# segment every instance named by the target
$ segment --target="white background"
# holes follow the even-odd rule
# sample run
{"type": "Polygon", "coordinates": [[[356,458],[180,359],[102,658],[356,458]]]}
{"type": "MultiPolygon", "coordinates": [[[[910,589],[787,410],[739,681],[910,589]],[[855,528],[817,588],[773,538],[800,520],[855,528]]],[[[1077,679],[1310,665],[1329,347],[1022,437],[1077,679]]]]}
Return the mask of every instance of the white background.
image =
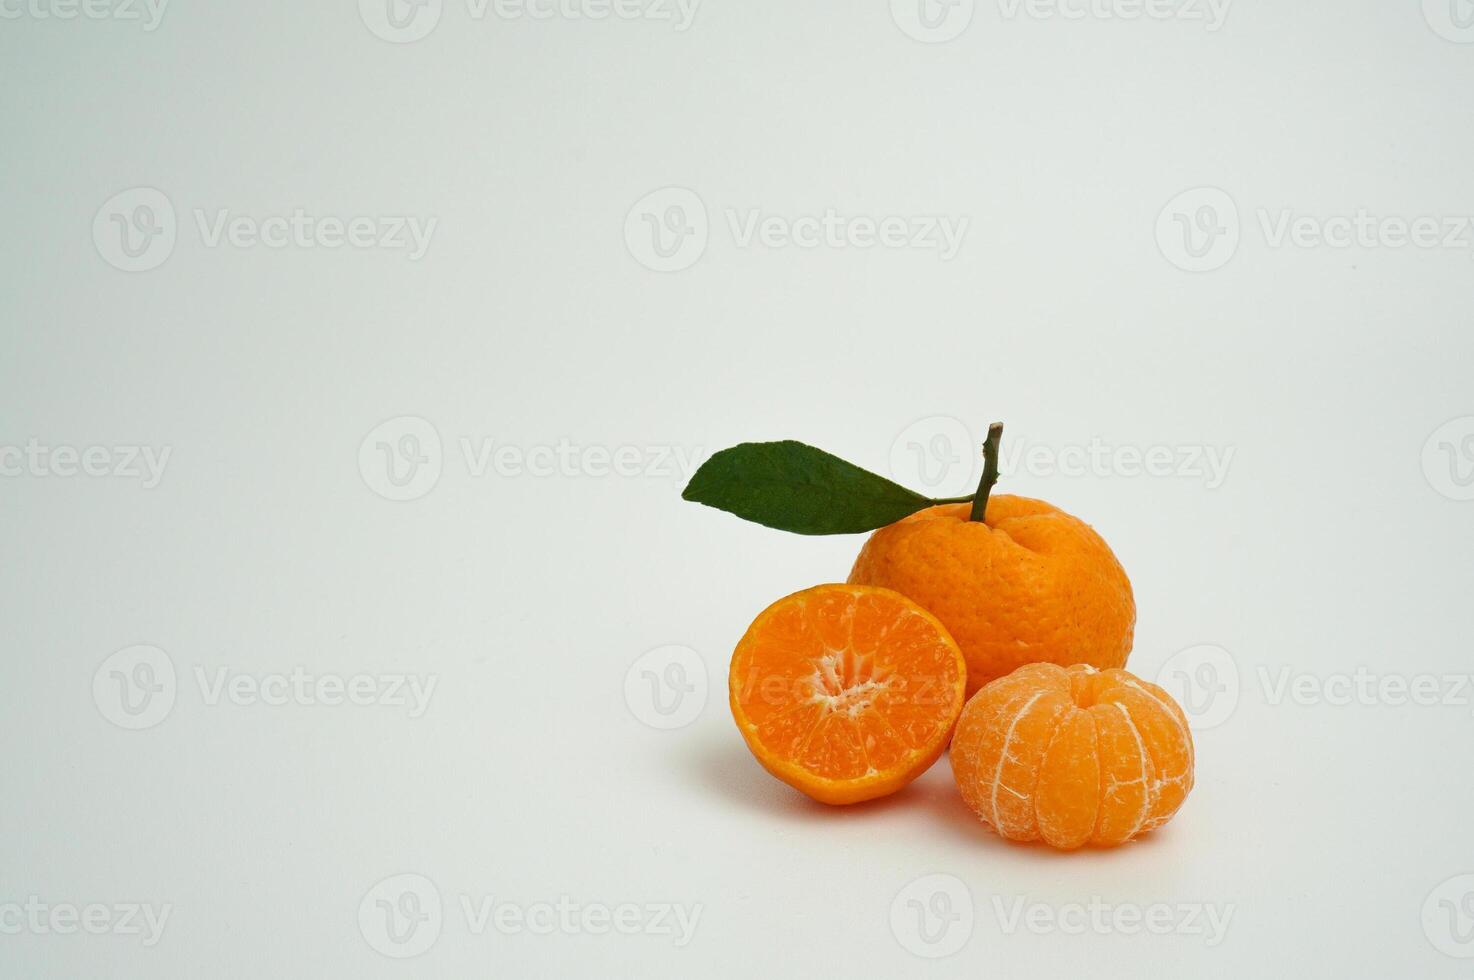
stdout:
{"type": "Polygon", "coordinates": [[[707,0],[684,31],[672,20],[514,17],[448,0],[420,40],[398,41],[375,3],[171,3],[159,22],[57,17],[66,0],[6,1],[0,27],[0,330],[0,446],[169,450],[162,479],[71,474],[64,457],[0,477],[4,643],[0,974],[8,977],[517,976],[1468,976],[1474,915],[1469,841],[1471,704],[1467,620],[1474,489],[1470,234],[1459,247],[1299,244],[1270,235],[1284,213],[1335,232],[1337,216],[1458,219],[1474,212],[1469,176],[1474,37],[1467,0],[1235,2],[1217,31],[1202,20],[1056,16],[997,2],[958,6],[928,34],[906,5],[707,0]],[[1184,465],[1144,476],[1125,458],[1065,474],[1018,462],[1000,490],[1044,497],[1094,524],[1131,574],[1140,611],[1132,670],[1185,683],[1218,723],[1198,732],[1198,785],[1175,821],[1140,844],[1068,855],[1002,843],[968,815],[944,761],[902,794],[868,806],[826,810],[773,781],[748,757],[724,704],[727,655],[752,616],[779,595],[847,575],[859,538],[793,538],[678,500],[686,471],[660,455],[706,453],[743,440],[796,437],[916,485],[914,441],[946,494],[969,492],[971,447],[994,418],[1007,422],[1006,443],[1067,464],[1090,445],[1233,452],[1221,486],[1184,465]],[[196,217],[292,215],[436,220],[427,249],[212,245],[196,217]],[[694,935],[473,932],[461,900],[539,904],[701,906],[694,935]],[[805,216],[966,218],[961,249],[744,245],[732,229],[755,209],[785,227],[805,216]],[[291,673],[434,677],[426,709],[210,698],[197,679],[291,673]],[[60,934],[4,911],[33,897],[50,905],[169,905],[163,936],[60,934]],[[176,675],[148,728],[122,728],[111,655],[142,643],[165,653],[176,675]],[[1451,704],[1331,703],[1276,690],[1285,675],[1331,693],[1358,668],[1396,683],[1432,675],[1451,704]],[[443,908],[406,961],[382,954],[374,911],[403,875],[443,908]],[[695,194],[684,268],[660,273],[644,215],[667,216],[671,186],[695,194]],[[1072,935],[1074,902],[1175,909],[1165,936],[1109,925],[1072,935]],[[673,730],[648,698],[645,652],[669,646],[692,685],[673,730]],[[140,259],[119,251],[139,187],[167,199],[140,259]],[[461,440],[537,467],[563,443],[578,454],[550,475],[468,466],[461,440]],[[943,946],[907,941],[908,917],[941,895],[943,946]],[[379,441],[427,459],[406,491],[390,485],[379,441]],[[994,903],[1038,905],[1066,926],[1008,930],[994,903]],[[1189,927],[1176,907],[1232,909],[1221,941],[1189,927]],[[606,473],[599,450],[639,452],[635,476],[606,473]]]}

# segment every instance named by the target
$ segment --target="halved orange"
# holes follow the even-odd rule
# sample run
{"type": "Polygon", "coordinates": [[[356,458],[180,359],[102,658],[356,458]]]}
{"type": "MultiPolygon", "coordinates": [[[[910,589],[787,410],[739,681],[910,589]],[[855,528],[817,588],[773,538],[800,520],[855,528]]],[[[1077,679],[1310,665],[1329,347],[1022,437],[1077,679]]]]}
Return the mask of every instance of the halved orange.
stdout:
{"type": "Polygon", "coordinates": [[[835,584],[818,586],[777,600],[757,617],[735,649],[729,673],[730,704],[735,721],[754,756],[773,775],[822,803],[852,804],[893,793],[930,767],[943,751],[963,706],[967,667],[957,643],[934,616],[897,592],[884,588],[835,584]]]}

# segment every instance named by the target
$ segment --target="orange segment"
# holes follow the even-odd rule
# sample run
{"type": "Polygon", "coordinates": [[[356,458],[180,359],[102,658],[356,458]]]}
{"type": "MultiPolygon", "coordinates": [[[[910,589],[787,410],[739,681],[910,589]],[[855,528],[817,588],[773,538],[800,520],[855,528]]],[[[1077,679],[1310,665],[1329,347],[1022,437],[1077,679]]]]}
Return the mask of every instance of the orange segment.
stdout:
{"type": "Polygon", "coordinates": [[[1069,705],[1066,689],[1038,665],[1027,666],[974,698],[965,711],[954,742],[954,773],[959,765],[969,776],[959,779],[965,800],[981,818],[1006,838],[1029,839],[1037,835],[1037,821],[1030,802],[1049,735],[1069,705]]]}
{"type": "Polygon", "coordinates": [[[1109,845],[1124,843],[1143,829],[1150,809],[1151,758],[1128,712],[1120,704],[1098,703],[1088,709],[1094,717],[1099,742],[1100,766],[1099,798],[1100,808],[1094,835],[1096,842],[1109,845]]]}
{"type": "Polygon", "coordinates": [[[966,803],[983,822],[1005,838],[1022,841],[1041,840],[1060,849],[1073,849],[1088,843],[1105,846],[1119,845],[1168,821],[1180,807],[1193,784],[1193,746],[1184,714],[1165,691],[1122,670],[1040,663],[1027,665],[983,687],[968,702],[958,722],[951,749],[953,772],[966,803]]]}
{"type": "Polygon", "coordinates": [[[1103,673],[1106,686],[1100,696],[1124,707],[1140,734],[1152,761],[1152,805],[1142,829],[1149,830],[1166,822],[1182,804],[1191,788],[1193,776],[1193,748],[1186,719],[1180,708],[1165,691],[1155,685],[1118,670],[1103,673]]]}
{"type": "Polygon", "coordinates": [[[1050,845],[1062,849],[1072,849],[1087,843],[1095,826],[1099,803],[1097,790],[1100,769],[1094,720],[1087,711],[1071,710],[1057,728],[1044,756],[1035,797],[1035,807],[1040,835],[1050,845]]]}
{"type": "Polygon", "coordinates": [[[772,774],[823,803],[856,803],[894,792],[928,768],[939,757],[962,709],[967,669],[959,647],[936,618],[895,591],[864,586],[824,585],[780,599],[757,617],[735,649],[729,673],[729,697],[734,718],[753,755],[772,774]]]}

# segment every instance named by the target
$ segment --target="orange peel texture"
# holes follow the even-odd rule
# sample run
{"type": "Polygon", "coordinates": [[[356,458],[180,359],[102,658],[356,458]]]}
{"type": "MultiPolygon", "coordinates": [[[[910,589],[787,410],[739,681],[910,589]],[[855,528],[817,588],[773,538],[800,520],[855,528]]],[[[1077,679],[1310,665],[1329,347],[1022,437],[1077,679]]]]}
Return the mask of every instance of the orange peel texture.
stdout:
{"type": "Polygon", "coordinates": [[[1099,668],[1123,667],[1132,645],[1136,611],[1129,579],[1108,546],[1087,524],[1043,501],[996,494],[988,500],[985,522],[969,522],[970,504],[949,504],[928,508],[873,533],[861,550],[849,577],[849,583],[893,588],[940,618],[960,646],[969,666],[968,695],[1026,663],[1089,664],[1099,668]]]}

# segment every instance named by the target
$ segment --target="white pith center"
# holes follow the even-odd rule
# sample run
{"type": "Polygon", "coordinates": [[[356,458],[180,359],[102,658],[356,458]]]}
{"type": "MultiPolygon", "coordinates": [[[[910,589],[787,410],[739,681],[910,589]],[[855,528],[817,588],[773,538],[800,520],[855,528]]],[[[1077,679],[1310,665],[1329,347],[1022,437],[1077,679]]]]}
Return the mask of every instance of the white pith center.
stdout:
{"type": "Polygon", "coordinates": [[[890,686],[890,678],[878,674],[871,657],[856,654],[851,650],[826,650],[825,654],[815,661],[816,669],[813,681],[814,697],[829,712],[846,713],[853,717],[870,707],[875,697],[890,686]]]}

